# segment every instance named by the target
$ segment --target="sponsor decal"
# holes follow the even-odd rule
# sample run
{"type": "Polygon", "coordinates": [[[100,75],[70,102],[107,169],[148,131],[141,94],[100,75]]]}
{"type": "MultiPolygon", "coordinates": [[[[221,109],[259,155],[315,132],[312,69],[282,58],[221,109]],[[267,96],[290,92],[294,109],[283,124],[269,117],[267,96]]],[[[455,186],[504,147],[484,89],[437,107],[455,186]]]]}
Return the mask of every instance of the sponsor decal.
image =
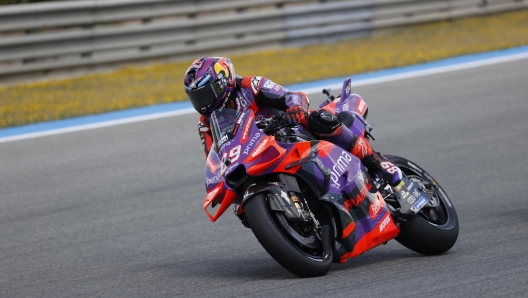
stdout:
{"type": "Polygon", "coordinates": [[[217,75],[221,78],[225,77],[229,77],[231,76],[230,81],[231,85],[233,82],[234,76],[229,75],[232,73],[234,73],[234,71],[228,66],[227,62],[228,61],[224,58],[217,61],[219,62],[214,64],[214,69],[217,75]]]}
{"type": "Polygon", "coordinates": [[[352,160],[351,156],[347,153],[343,151],[340,156],[335,163],[335,164],[332,169],[331,174],[331,178],[334,183],[340,187],[340,185],[338,182],[339,177],[344,174],[347,170],[348,165],[349,165],[352,160]]]}
{"type": "Polygon", "coordinates": [[[213,161],[209,158],[208,158],[206,162],[207,166],[209,167],[210,171],[214,173],[215,172],[217,168],[213,161]]]}
{"type": "Polygon", "coordinates": [[[409,190],[410,191],[414,184],[411,180],[411,183],[407,186],[407,190],[409,190]]]}
{"type": "Polygon", "coordinates": [[[279,85],[275,85],[275,87],[273,89],[276,91],[280,91],[281,90],[281,86],[279,85]]]}
{"type": "Polygon", "coordinates": [[[273,89],[271,88],[275,87],[276,84],[270,80],[267,80],[263,86],[264,88],[273,89]]]}
{"type": "Polygon", "coordinates": [[[394,188],[395,191],[400,191],[401,187],[402,189],[404,185],[405,187],[405,183],[402,179],[401,182],[396,186],[394,188]]]}
{"type": "Polygon", "coordinates": [[[425,197],[421,196],[415,204],[410,208],[412,212],[417,212],[422,208],[428,203],[428,201],[425,197]]]}
{"type": "Polygon", "coordinates": [[[225,143],[228,139],[228,136],[227,135],[223,135],[220,139],[220,140],[217,141],[217,146],[219,149],[221,145],[225,143]]]}
{"type": "Polygon", "coordinates": [[[190,68],[195,68],[200,69],[202,67],[203,61],[200,59],[196,60],[192,63],[192,64],[190,68]]]}
{"type": "Polygon", "coordinates": [[[250,140],[248,144],[245,148],[243,152],[245,155],[249,154],[251,147],[255,144],[257,140],[261,135],[260,133],[256,133],[254,137],[250,140]]]}
{"type": "Polygon", "coordinates": [[[256,95],[259,93],[260,89],[260,83],[262,78],[260,76],[256,76],[252,78],[251,83],[252,90],[255,96],[256,95]]]}
{"type": "Polygon", "coordinates": [[[405,199],[409,194],[408,190],[407,192],[403,190],[400,192],[402,199],[405,199]]]}
{"type": "Polygon", "coordinates": [[[407,198],[407,202],[410,204],[413,204],[416,200],[415,196],[411,195],[407,198]]]}
{"type": "Polygon", "coordinates": [[[413,195],[418,198],[419,197],[421,196],[421,192],[420,194],[419,190],[416,189],[413,191],[413,195]]]}
{"type": "Polygon", "coordinates": [[[247,108],[249,105],[248,101],[245,99],[241,97],[237,97],[236,99],[237,105],[238,107],[242,106],[243,108],[247,108]]]}
{"type": "Polygon", "coordinates": [[[370,213],[371,217],[371,218],[375,218],[378,214],[379,212],[382,208],[384,204],[383,205],[383,200],[379,197],[382,196],[378,193],[375,200],[371,203],[370,213]]]}
{"type": "Polygon", "coordinates": [[[208,193],[205,200],[208,200],[214,198],[217,194],[221,188],[222,186],[222,184],[218,185],[220,186],[215,187],[212,191],[208,192],[208,193]]]}
{"type": "Polygon", "coordinates": [[[365,111],[366,105],[366,104],[362,98],[360,97],[358,102],[357,105],[357,109],[359,113],[363,115],[365,111]]]}
{"type": "Polygon", "coordinates": [[[286,200],[290,205],[291,203],[291,202],[287,194],[285,194],[287,193],[281,190],[281,197],[286,200]]]}
{"type": "Polygon", "coordinates": [[[247,189],[243,196],[243,199],[245,199],[249,197],[255,193],[251,192],[248,192],[247,189]]]}
{"type": "Polygon", "coordinates": [[[365,187],[362,188],[356,196],[345,201],[344,206],[347,210],[351,207],[358,207],[365,199],[368,195],[369,191],[372,187],[372,183],[371,185],[367,180],[365,183],[365,187]]]}
{"type": "Polygon", "coordinates": [[[412,167],[417,171],[421,173],[422,173],[422,170],[412,163],[410,162],[408,162],[408,165],[412,167]]]}
{"type": "Polygon", "coordinates": [[[301,104],[301,96],[298,94],[293,94],[291,95],[290,96],[288,101],[294,102],[293,103],[293,105],[298,106],[302,105],[301,104]]]}
{"type": "Polygon", "coordinates": [[[215,176],[210,178],[206,178],[206,186],[207,188],[210,184],[214,184],[219,182],[220,180],[221,182],[222,177],[221,175],[217,175],[215,176]]]}
{"type": "MultiPolygon", "coordinates": [[[[357,144],[361,147],[362,155],[362,156],[366,156],[367,154],[367,147],[365,142],[362,138],[358,140],[357,144]]],[[[382,164],[383,166],[383,163],[382,164]]]]}
{"type": "Polygon", "coordinates": [[[237,163],[234,163],[230,165],[229,164],[229,168],[228,166],[225,171],[225,175],[229,174],[232,171],[239,165],[239,162],[235,162],[237,163]]]}
{"type": "Polygon", "coordinates": [[[238,118],[236,122],[237,124],[241,124],[246,112],[243,112],[238,118]]]}
{"type": "Polygon", "coordinates": [[[261,152],[265,147],[268,141],[267,137],[266,139],[264,139],[251,155],[253,157],[255,157],[261,153],[261,152]]]}
{"type": "Polygon", "coordinates": [[[379,231],[382,232],[389,223],[390,221],[390,216],[388,216],[384,218],[380,225],[380,227],[379,231]]]}
{"type": "Polygon", "coordinates": [[[254,114],[252,114],[247,120],[244,127],[241,139],[241,143],[245,143],[247,140],[249,136],[250,129],[253,122],[254,116],[254,114]]]}

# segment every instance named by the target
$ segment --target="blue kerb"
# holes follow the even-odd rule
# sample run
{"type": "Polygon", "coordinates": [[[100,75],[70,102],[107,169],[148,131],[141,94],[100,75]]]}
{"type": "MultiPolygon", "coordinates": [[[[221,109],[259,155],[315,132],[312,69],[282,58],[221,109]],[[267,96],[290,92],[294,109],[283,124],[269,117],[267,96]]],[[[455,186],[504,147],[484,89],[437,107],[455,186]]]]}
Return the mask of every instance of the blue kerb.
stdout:
{"type": "Polygon", "coordinates": [[[158,105],[124,110],[100,114],[85,116],[62,120],[46,122],[21,126],[17,127],[7,128],[0,130],[0,138],[18,135],[45,131],[65,128],[83,125],[92,124],[103,122],[130,118],[134,117],[143,116],[192,108],[191,102],[178,102],[176,103],[162,104],[158,105]]]}

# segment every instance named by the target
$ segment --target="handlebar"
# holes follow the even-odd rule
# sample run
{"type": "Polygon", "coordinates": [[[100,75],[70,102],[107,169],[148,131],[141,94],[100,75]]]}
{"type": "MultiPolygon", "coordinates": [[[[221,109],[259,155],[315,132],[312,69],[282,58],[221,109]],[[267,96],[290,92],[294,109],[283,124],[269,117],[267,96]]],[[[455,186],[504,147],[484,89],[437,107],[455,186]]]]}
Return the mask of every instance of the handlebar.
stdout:
{"type": "Polygon", "coordinates": [[[275,132],[282,128],[296,126],[296,124],[293,124],[286,122],[285,118],[283,113],[281,114],[275,115],[270,118],[265,118],[261,120],[256,122],[257,127],[267,134],[270,134],[275,132]]]}

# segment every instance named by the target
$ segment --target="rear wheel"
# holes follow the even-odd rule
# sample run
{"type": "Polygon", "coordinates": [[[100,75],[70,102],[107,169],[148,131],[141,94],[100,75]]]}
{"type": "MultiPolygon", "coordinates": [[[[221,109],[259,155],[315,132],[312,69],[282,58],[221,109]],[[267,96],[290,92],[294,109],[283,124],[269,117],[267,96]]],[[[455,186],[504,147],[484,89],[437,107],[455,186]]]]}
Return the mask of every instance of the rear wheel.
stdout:
{"type": "MultiPolygon", "coordinates": [[[[315,228],[309,228],[290,224],[281,212],[273,211],[269,208],[268,202],[266,194],[258,194],[244,202],[244,208],[246,217],[255,236],[264,248],[278,263],[291,272],[301,277],[311,277],[324,275],[329,271],[332,264],[332,253],[331,249],[324,250],[321,232],[315,228]]],[[[329,228],[327,225],[323,230],[329,228]]]]}
{"type": "Polygon", "coordinates": [[[416,252],[428,255],[434,255],[441,254],[452,248],[458,237],[459,229],[458,218],[455,209],[446,193],[433,177],[415,163],[401,157],[388,155],[387,157],[391,162],[399,167],[402,171],[411,181],[430,183],[438,185],[438,189],[429,202],[418,214],[406,222],[401,223],[401,230],[399,234],[395,239],[404,246],[416,252]]]}

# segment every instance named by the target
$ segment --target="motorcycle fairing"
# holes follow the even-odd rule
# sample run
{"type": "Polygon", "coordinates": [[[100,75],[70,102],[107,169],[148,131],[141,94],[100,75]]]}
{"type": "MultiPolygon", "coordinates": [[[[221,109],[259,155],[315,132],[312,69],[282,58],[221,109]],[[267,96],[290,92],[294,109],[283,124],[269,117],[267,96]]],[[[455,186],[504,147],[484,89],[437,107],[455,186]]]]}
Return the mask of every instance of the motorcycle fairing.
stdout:
{"type": "Polygon", "coordinates": [[[343,262],[349,257],[357,255],[394,237],[399,231],[390,218],[386,221],[389,214],[383,200],[364,174],[364,168],[358,158],[334,144],[322,140],[309,142],[287,143],[277,142],[274,137],[265,135],[255,125],[253,111],[238,113],[238,118],[232,130],[230,124],[226,124],[228,128],[228,137],[218,133],[214,138],[216,147],[211,150],[206,167],[206,177],[210,183],[206,182],[207,196],[204,202],[204,208],[211,221],[216,221],[231,204],[241,202],[242,195],[235,192],[226,182],[225,178],[239,166],[243,166],[248,174],[256,176],[277,173],[293,175],[305,180],[323,200],[333,204],[339,212],[339,224],[338,239],[346,248],[346,254],[339,260],[343,262]],[[221,204],[215,215],[210,214],[206,208],[214,204],[221,204]],[[231,163],[226,163],[228,156],[234,158],[231,163]],[[372,212],[375,205],[376,212],[372,212]]]}
{"type": "Polygon", "coordinates": [[[338,211],[341,229],[338,233],[338,239],[346,248],[347,255],[341,257],[340,261],[343,262],[353,254],[358,255],[395,237],[399,231],[390,218],[389,212],[381,195],[372,183],[372,179],[367,176],[364,168],[359,159],[334,144],[324,141],[311,141],[310,148],[306,148],[307,143],[286,144],[293,145],[284,158],[289,164],[285,166],[278,165],[272,172],[280,173],[289,167],[296,167],[302,164],[293,174],[306,181],[315,193],[321,194],[321,200],[326,201],[334,205],[338,211]],[[288,158],[288,154],[295,151],[300,146],[304,146],[305,154],[300,158],[288,158]],[[385,222],[388,215],[389,222],[385,222]],[[290,160],[296,160],[293,164],[290,160]],[[383,229],[379,228],[383,224],[383,229]]]}

